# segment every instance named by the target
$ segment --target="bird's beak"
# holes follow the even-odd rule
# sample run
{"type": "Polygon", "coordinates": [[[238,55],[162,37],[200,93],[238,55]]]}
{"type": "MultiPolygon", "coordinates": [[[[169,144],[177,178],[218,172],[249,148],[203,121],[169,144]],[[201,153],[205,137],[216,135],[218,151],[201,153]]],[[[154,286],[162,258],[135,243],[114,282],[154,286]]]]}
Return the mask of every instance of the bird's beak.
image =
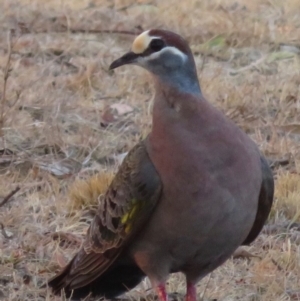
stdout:
{"type": "Polygon", "coordinates": [[[136,63],[137,60],[139,56],[140,55],[133,52],[128,52],[118,59],[112,62],[109,68],[109,70],[111,70],[119,67],[123,65],[136,63]]]}

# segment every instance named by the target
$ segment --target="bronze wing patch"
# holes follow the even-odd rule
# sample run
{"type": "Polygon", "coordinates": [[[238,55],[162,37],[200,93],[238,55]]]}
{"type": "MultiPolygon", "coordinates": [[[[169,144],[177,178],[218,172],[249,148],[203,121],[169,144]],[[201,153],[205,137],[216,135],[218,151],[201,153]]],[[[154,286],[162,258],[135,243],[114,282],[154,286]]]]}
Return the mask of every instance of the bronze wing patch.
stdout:
{"type": "Polygon", "coordinates": [[[85,286],[103,274],[116,259],[150,217],[152,212],[160,197],[162,189],[162,185],[158,174],[148,155],[144,142],[142,141],[133,148],[128,154],[121,165],[116,175],[103,198],[100,202],[97,212],[88,230],[86,239],[81,249],[64,270],[58,275],[48,282],[49,285],[57,292],[64,288],[68,290],[71,290],[85,286]]]}

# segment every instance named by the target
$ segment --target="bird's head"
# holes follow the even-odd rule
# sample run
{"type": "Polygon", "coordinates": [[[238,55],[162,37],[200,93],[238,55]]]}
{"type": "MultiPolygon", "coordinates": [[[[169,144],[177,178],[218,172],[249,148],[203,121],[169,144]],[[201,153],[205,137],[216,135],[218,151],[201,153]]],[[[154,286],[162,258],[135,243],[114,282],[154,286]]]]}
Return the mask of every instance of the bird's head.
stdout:
{"type": "Polygon", "coordinates": [[[179,35],[170,31],[157,29],[153,29],[144,32],[135,38],[130,51],[115,61],[110,65],[110,70],[128,64],[138,65],[148,70],[162,81],[166,81],[173,85],[177,86],[188,92],[194,92],[190,90],[200,91],[194,59],[188,43],[179,35]]]}

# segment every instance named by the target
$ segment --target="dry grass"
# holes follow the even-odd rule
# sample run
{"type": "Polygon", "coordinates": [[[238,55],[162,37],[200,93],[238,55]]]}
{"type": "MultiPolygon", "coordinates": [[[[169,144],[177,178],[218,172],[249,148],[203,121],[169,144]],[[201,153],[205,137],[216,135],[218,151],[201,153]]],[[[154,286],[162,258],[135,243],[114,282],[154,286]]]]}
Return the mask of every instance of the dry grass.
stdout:
{"type": "MultiPolygon", "coordinates": [[[[3,197],[18,186],[22,189],[0,209],[0,220],[6,232],[0,235],[0,299],[12,301],[23,300],[60,300],[38,286],[62,267],[77,250],[91,218],[91,206],[96,204],[98,195],[103,191],[123,154],[150,130],[151,122],[151,104],[153,89],[147,73],[135,67],[123,68],[114,73],[107,71],[110,62],[128,49],[134,36],[114,33],[74,33],[71,29],[124,30],[133,32],[140,28],[146,29],[156,27],[173,29],[188,39],[194,51],[203,93],[212,102],[229,116],[255,140],[270,160],[286,160],[286,166],[274,163],[277,181],[276,200],[269,223],[275,225],[272,231],[265,231],[248,251],[260,256],[248,259],[231,259],[199,284],[199,294],[205,292],[204,300],[236,300],[251,301],[300,300],[300,231],[276,225],[300,221],[300,103],[299,99],[300,73],[299,41],[300,33],[300,8],[297,0],[256,0],[252,1],[240,0],[137,1],[129,0],[63,0],[1,0],[0,5],[0,98],[2,98],[4,73],[8,55],[7,32],[14,28],[13,46],[5,100],[0,102],[3,115],[0,143],[0,189],[3,197]]],[[[184,293],[184,280],[181,275],[174,275],[169,282],[169,290],[184,293]]],[[[146,295],[147,283],[129,294],[136,300],[146,295]]]]}

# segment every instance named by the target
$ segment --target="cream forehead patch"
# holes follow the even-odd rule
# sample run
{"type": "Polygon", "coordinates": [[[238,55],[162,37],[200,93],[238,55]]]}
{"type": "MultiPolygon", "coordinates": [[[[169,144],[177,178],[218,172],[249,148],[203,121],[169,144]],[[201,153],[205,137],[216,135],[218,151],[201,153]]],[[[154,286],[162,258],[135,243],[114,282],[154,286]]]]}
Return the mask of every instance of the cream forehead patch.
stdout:
{"type": "Polygon", "coordinates": [[[148,31],[143,32],[143,33],[136,37],[132,45],[132,51],[137,54],[140,54],[144,52],[147,48],[150,42],[153,38],[154,37],[149,36],[149,31],[148,31]]]}

